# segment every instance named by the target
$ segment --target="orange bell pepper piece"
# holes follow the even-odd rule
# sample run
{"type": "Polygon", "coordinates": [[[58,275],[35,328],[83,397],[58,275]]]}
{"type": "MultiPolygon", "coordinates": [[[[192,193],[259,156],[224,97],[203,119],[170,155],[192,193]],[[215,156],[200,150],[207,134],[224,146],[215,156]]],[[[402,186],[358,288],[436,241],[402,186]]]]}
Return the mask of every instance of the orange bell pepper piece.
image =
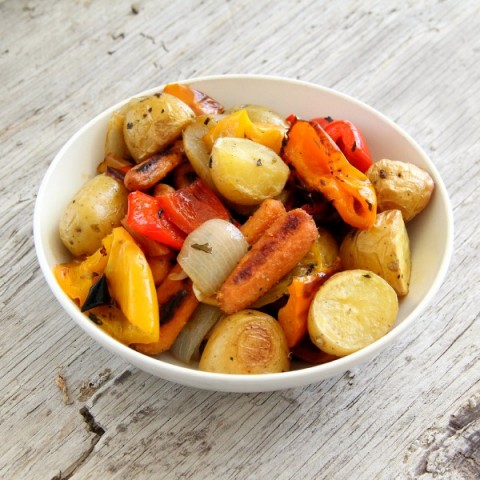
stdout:
{"type": "Polygon", "coordinates": [[[290,128],[283,152],[283,157],[287,164],[291,165],[302,182],[309,188],[321,192],[327,200],[331,201],[343,220],[351,226],[361,229],[367,229],[373,225],[376,217],[377,201],[374,187],[366,176],[350,164],[339,148],[318,124],[313,125],[306,121],[296,120],[290,128]]]}
{"type": "Polygon", "coordinates": [[[86,316],[108,334],[123,344],[128,345],[145,338],[145,332],[128,320],[120,308],[108,305],[102,305],[94,308],[85,313],[86,316]]]}
{"type": "Polygon", "coordinates": [[[270,148],[279,154],[285,134],[285,129],[278,125],[263,123],[256,123],[252,122],[246,110],[242,109],[229,115],[221,120],[213,127],[209,131],[203,138],[209,149],[211,149],[216,139],[220,137],[227,137],[246,138],[270,148]]]}
{"type": "Polygon", "coordinates": [[[285,306],[280,309],[278,313],[278,320],[280,325],[284,331],[287,341],[288,347],[292,348],[300,342],[304,338],[307,333],[308,327],[308,314],[311,303],[316,292],[329,276],[325,273],[321,273],[297,277],[294,278],[288,289],[289,298],[285,306]]]}

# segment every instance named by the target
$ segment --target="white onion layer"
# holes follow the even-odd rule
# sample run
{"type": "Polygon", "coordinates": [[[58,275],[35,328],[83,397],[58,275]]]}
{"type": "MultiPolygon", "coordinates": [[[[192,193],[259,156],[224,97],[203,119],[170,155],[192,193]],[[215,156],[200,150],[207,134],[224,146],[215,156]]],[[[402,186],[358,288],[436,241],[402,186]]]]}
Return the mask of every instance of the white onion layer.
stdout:
{"type": "Polygon", "coordinates": [[[229,222],[221,219],[213,219],[207,221],[188,235],[177,257],[177,261],[199,290],[207,297],[215,293],[248,250],[248,243],[239,229],[229,222]]]}
{"type": "Polygon", "coordinates": [[[179,360],[185,363],[190,363],[191,361],[199,358],[199,349],[202,342],[213,327],[225,314],[219,308],[209,305],[200,303],[187,323],[178,336],[170,349],[170,353],[179,360]]]}

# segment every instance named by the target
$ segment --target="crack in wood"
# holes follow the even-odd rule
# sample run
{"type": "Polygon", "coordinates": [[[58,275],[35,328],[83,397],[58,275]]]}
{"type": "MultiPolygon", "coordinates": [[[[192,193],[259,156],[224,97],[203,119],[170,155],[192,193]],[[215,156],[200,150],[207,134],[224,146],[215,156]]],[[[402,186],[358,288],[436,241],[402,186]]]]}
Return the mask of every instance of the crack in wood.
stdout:
{"type": "Polygon", "coordinates": [[[447,426],[441,430],[433,428],[426,431],[422,437],[417,440],[418,445],[424,445],[424,451],[418,459],[414,472],[415,478],[427,477],[432,478],[440,475],[444,478],[452,478],[444,476],[455,473],[455,478],[469,480],[480,480],[480,393],[470,398],[465,405],[461,406],[456,414],[451,415],[447,426]]]}
{"type": "Polygon", "coordinates": [[[80,413],[84,418],[88,426],[90,431],[94,433],[100,437],[105,433],[105,430],[97,423],[87,407],[85,406],[80,409],[80,413]]]}
{"type": "Polygon", "coordinates": [[[87,407],[85,406],[79,410],[89,428],[89,430],[95,434],[92,438],[90,446],[81,454],[79,458],[63,471],[60,471],[58,474],[51,478],[51,480],[67,480],[71,478],[82,464],[87,460],[93,451],[95,446],[106,431],[97,423],[87,407]]]}

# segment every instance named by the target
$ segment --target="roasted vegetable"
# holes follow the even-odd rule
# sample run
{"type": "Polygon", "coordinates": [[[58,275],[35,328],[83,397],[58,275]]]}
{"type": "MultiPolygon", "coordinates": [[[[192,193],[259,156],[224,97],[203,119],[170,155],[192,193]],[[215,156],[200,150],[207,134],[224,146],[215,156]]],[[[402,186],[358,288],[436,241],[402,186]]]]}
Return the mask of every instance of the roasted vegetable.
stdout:
{"type": "Polygon", "coordinates": [[[247,112],[249,119],[253,122],[257,124],[264,125],[275,125],[281,127],[284,131],[285,134],[289,127],[288,122],[278,113],[268,108],[261,105],[251,104],[247,104],[245,105],[239,105],[229,109],[229,113],[238,112],[236,111],[244,110],[247,112]]]}
{"type": "Polygon", "coordinates": [[[222,219],[226,221],[230,220],[230,214],[215,194],[201,179],[197,179],[191,184],[185,187],[164,195],[157,197],[158,206],[163,210],[164,215],[186,234],[190,233],[208,220],[216,218],[222,219]]]}
{"type": "Polygon", "coordinates": [[[126,221],[128,227],[142,235],[161,243],[172,247],[180,250],[186,235],[174,224],[164,216],[157,197],[153,197],[137,190],[128,194],[128,209],[126,221]]]}
{"type": "Polygon", "coordinates": [[[411,258],[408,234],[400,210],[390,210],[378,214],[374,226],[365,231],[353,230],[345,237],[340,247],[340,255],[344,269],[367,269],[384,278],[395,290],[400,297],[408,294],[411,271],[411,258]]]}
{"type": "Polygon", "coordinates": [[[379,276],[368,270],[355,269],[341,272],[334,275],[321,286],[316,294],[309,311],[308,324],[308,332],[313,343],[320,349],[330,355],[343,356],[353,353],[371,344],[386,334],[392,327],[395,321],[398,310],[398,301],[396,293],[390,285],[379,276]]]}
{"type": "Polygon", "coordinates": [[[190,107],[176,97],[165,93],[141,98],[126,111],[123,130],[125,141],[131,155],[138,164],[168,146],[181,136],[182,130],[191,122],[195,115],[190,107]]]}
{"type": "Polygon", "coordinates": [[[209,296],[215,294],[224,281],[248,250],[248,244],[244,237],[237,227],[222,219],[212,219],[205,222],[188,235],[178,256],[177,261],[192,280],[202,296],[209,296]]]}
{"type": "Polygon", "coordinates": [[[123,185],[116,180],[106,175],[98,175],[85,183],[68,205],[61,218],[59,228],[60,237],[65,246],[75,257],[79,257],[93,254],[101,245],[102,239],[111,232],[113,228],[119,226],[127,210],[127,200],[128,192],[123,185]]]}
{"type": "Polygon", "coordinates": [[[245,109],[233,113],[223,118],[213,127],[208,132],[203,138],[208,147],[212,148],[216,140],[222,137],[245,138],[253,141],[271,149],[278,154],[281,149],[286,130],[284,125],[261,123],[253,122],[245,109]]]}
{"type": "Polygon", "coordinates": [[[174,83],[165,86],[163,92],[174,96],[178,98],[188,105],[193,110],[196,115],[210,114],[223,113],[223,106],[215,100],[204,93],[190,87],[189,85],[174,83]]]}
{"type": "Polygon", "coordinates": [[[129,338],[120,339],[124,343],[141,342],[148,343],[157,341],[159,337],[159,318],[157,297],[153,277],[146,259],[142,251],[137,245],[133,239],[123,227],[113,229],[112,243],[104,273],[107,279],[110,293],[127,319],[136,329],[129,338]]]}
{"type": "Polygon", "coordinates": [[[211,170],[213,182],[218,190],[226,199],[241,205],[257,205],[266,199],[275,197],[283,190],[290,172],[288,167],[274,151],[260,144],[244,138],[221,137],[215,142],[211,155],[211,170]]]}
{"type": "Polygon", "coordinates": [[[181,269],[179,265],[175,265],[169,274],[157,289],[157,296],[159,311],[160,335],[156,340],[149,342],[135,343],[132,347],[141,352],[150,355],[155,355],[168,350],[172,345],[192,314],[198,306],[198,302],[193,293],[191,281],[187,278],[178,279],[174,276],[180,273],[181,269]]]}
{"type": "Polygon", "coordinates": [[[108,259],[108,255],[110,251],[113,235],[109,233],[102,241],[100,248],[82,261],[75,260],[66,263],[58,264],[54,267],[54,275],[63,291],[81,308],[84,304],[86,299],[93,284],[103,275],[108,259]]]}
{"type": "Polygon", "coordinates": [[[278,217],[271,226],[244,256],[223,284],[218,292],[217,297],[221,309],[229,314],[236,312],[249,306],[269,290],[292,269],[304,256],[309,250],[318,235],[314,220],[301,209],[294,209],[278,217]]]}
{"type": "Polygon", "coordinates": [[[267,314],[254,310],[244,310],[224,318],[217,323],[210,336],[201,357],[199,365],[200,370],[220,373],[243,374],[275,373],[289,371],[289,352],[284,333],[276,320],[267,314]]]}
{"type": "Polygon", "coordinates": [[[337,145],[350,163],[364,174],[372,164],[372,160],[368,146],[363,136],[358,128],[349,121],[343,120],[334,120],[329,117],[313,119],[310,123],[316,123],[321,126],[337,145]]]}
{"type": "Polygon", "coordinates": [[[273,199],[267,199],[262,202],[259,207],[240,228],[241,231],[250,245],[254,244],[272,224],[277,218],[286,212],[284,205],[280,201],[273,199]]]}
{"type": "Polygon", "coordinates": [[[212,179],[210,164],[211,150],[204,141],[203,138],[214,125],[216,125],[221,117],[218,115],[204,115],[198,117],[191,123],[187,126],[183,132],[183,140],[185,153],[198,176],[213,190],[217,192],[216,187],[212,179]]]}
{"type": "Polygon", "coordinates": [[[176,167],[183,161],[182,153],[177,150],[168,150],[154,155],[129,169],[125,176],[124,181],[125,185],[130,191],[139,190],[144,191],[149,189],[162,180],[176,167]]]}
{"type": "Polygon", "coordinates": [[[206,339],[208,334],[219,320],[226,315],[216,307],[204,303],[200,303],[178,336],[170,349],[170,353],[176,358],[181,361],[188,364],[193,360],[200,360],[200,349],[202,342],[206,339]]]}
{"type": "Polygon", "coordinates": [[[107,126],[107,131],[105,139],[105,156],[113,155],[113,156],[127,160],[131,158],[131,154],[125,141],[124,130],[125,114],[133,105],[139,101],[139,99],[132,99],[118,110],[113,113],[107,126]]]}
{"type": "Polygon", "coordinates": [[[374,188],[367,177],[349,163],[341,151],[333,141],[319,125],[299,120],[294,122],[288,133],[288,139],[283,150],[283,157],[287,163],[293,167],[297,176],[308,188],[321,192],[327,200],[331,201],[343,220],[350,225],[357,228],[367,229],[374,224],[376,212],[376,198],[374,188]]]}
{"type": "Polygon", "coordinates": [[[327,278],[327,274],[315,274],[298,277],[294,277],[287,289],[288,295],[288,300],[285,306],[280,309],[278,313],[278,320],[280,325],[284,331],[287,341],[288,347],[291,348],[297,345],[307,334],[308,318],[309,309],[313,298],[317,291],[327,278]]]}
{"type": "Polygon", "coordinates": [[[430,175],[424,170],[414,164],[386,159],[383,159],[378,161],[369,168],[366,174],[372,183],[376,192],[379,211],[394,209],[400,210],[405,222],[409,222],[426,207],[430,200],[434,189],[434,182],[430,175]]]}

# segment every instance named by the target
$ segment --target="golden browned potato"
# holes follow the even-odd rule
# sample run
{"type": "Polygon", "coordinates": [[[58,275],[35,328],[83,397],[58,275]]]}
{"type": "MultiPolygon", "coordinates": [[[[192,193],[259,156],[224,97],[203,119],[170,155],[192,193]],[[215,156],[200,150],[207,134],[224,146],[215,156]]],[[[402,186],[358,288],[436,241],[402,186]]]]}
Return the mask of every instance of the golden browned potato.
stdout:
{"type": "Polygon", "coordinates": [[[371,344],[386,334],[393,327],[398,311],[398,299],[394,289],[383,279],[371,271],[360,269],[339,272],[328,279],[318,290],[310,307],[308,321],[308,332],[313,343],[321,350],[331,355],[338,356],[346,356],[371,344]]]}
{"type": "Polygon", "coordinates": [[[342,263],[344,269],[367,269],[381,276],[393,287],[399,296],[408,294],[411,271],[411,260],[409,238],[402,215],[400,210],[389,210],[378,214],[374,226],[367,230],[352,230],[344,239],[340,247],[340,255],[342,263]]]}
{"type": "Polygon", "coordinates": [[[65,246],[75,257],[93,254],[101,245],[102,239],[116,227],[120,226],[122,218],[126,215],[128,191],[123,185],[111,177],[104,175],[97,175],[85,184],[81,188],[66,208],[61,218],[59,226],[60,237],[65,246]]]}
{"type": "Polygon", "coordinates": [[[267,198],[273,198],[281,193],[287,181],[290,171],[288,167],[279,156],[271,149],[245,138],[221,137],[215,141],[211,155],[211,170],[213,182],[223,197],[236,204],[243,205],[257,205],[267,198]]]}
{"type": "Polygon", "coordinates": [[[163,93],[162,94],[145,97],[135,103],[126,111],[123,129],[125,141],[130,152],[135,161],[139,163],[171,144],[181,135],[182,131],[192,120],[195,116],[191,108],[179,99],[169,94],[163,93]]]}
{"type": "Polygon", "coordinates": [[[290,363],[289,358],[289,351],[283,330],[274,318],[262,312],[247,309],[226,317],[216,324],[209,338],[201,357],[199,365],[200,370],[219,373],[244,374],[274,373],[288,371],[290,363]]]}
{"type": "Polygon", "coordinates": [[[434,182],[429,173],[413,164],[394,160],[383,159],[376,162],[367,170],[366,174],[372,183],[376,191],[378,206],[378,211],[383,211],[393,209],[401,210],[405,223],[412,219],[426,207],[429,202],[434,189],[434,182]]]}

